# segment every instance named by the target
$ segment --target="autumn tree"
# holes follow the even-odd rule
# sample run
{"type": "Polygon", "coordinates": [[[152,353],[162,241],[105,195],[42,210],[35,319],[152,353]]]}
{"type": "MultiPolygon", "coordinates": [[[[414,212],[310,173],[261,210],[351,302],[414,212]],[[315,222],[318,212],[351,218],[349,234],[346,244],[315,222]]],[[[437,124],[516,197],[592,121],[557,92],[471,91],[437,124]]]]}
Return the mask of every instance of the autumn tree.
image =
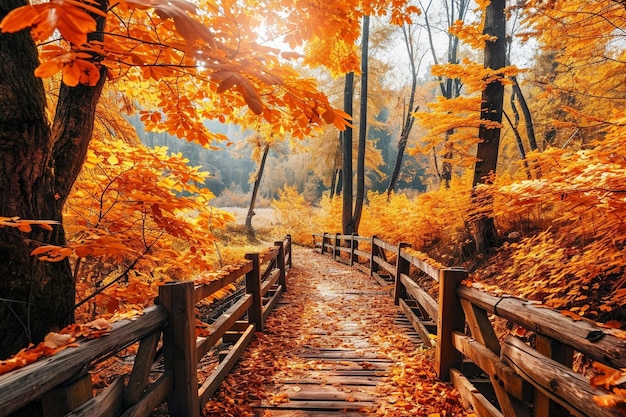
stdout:
{"type": "Polygon", "coordinates": [[[150,107],[142,112],[142,119],[149,129],[163,130],[207,146],[223,137],[207,130],[203,123],[208,118],[224,121],[235,114],[234,109],[247,108],[267,121],[273,129],[289,131],[293,137],[305,137],[314,124],[331,123],[342,129],[345,125],[343,114],[335,110],[310,81],[302,81],[296,72],[279,60],[280,51],[258,45],[252,35],[259,22],[247,19],[244,5],[230,3],[217,7],[201,4],[205,12],[200,13],[197,5],[185,2],[146,2],[123,1],[109,7],[108,3],[53,2],[30,5],[24,0],[13,0],[0,3],[0,91],[0,142],[2,216],[7,218],[42,219],[60,223],[46,228],[35,227],[25,234],[15,228],[0,228],[0,250],[5,260],[1,269],[0,292],[4,296],[0,305],[0,356],[6,356],[31,341],[41,340],[51,327],[61,327],[73,320],[74,284],[68,259],[53,263],[34,260],[30,252],[42,245],[66,245],[62,222],[62,210],[83,164],[91,138],[98,101],[105,81],[117,82],[122,95],[150,107]],[[49,120],[47,98],[41,77],[49,77],[60,74],[55,108],[49,120]],[[278,118],[280,108],[292,114],[292,118],[278,118]]]}
{"type": "MultiPolygon", "coordinates": [[[[487,84],[482,95],[480,120],[488,122],[480,124],[479,131],[480,142],[477,147],[477,160],[475,166],[473,180],[473,186],[485,183],[490,183],[496,172],[500,139],[500,126],[502,119],[502,114],[504,94],[504,87],[500,75],[496,75],[487,84]]],[[[484,34],[490,37],[485,43],[484,56],[484,67],[496,72],[506,66],[506,19],[505,10],[506,2],[502,0],[492,0],[485,10],[484,34]]],[[[476,232],[476,245],[479,252],[496,245],[497,234],[493,218],[486,215],[475,222],[476,232]]],[[[480,204],[491,204],[488,198],[480,204]]]]}
{"type": "MultiPolygon", "coordinates": [[[[433,10],[433,0],[429,0],[427,4],[420,0],[420,6],[424,11],[423,23],[428,37],[428,48],[435,66],[448,64],[453,65],[460,65],[460,38],[458,32],[454,29],[462,26],[467,17],[470,0],[444,0],[438,3],[443,3],[443,7],[434,9],[435,16],[445,11],[444,21],[443,25],[446,29],[446,48],[439,50],[436,39],[440,34],[431,14],[433,10]],[[444,58],[439,57],[442,53],[444,58]]],[[[455,127],[449,127],[444,134],[441,155],[441,168],[439,165],[437,152],[433,148],[433,157],[436,173],[447,188],[452,177],[452,160],[456,151],[453,140],[449,137],[455,134],[455,127]]],[[[440,94],[444,100],[454,100],[460,96],[463,86],[463,80],[457,75],[448,74],[439,71],[436,75],[440,94]]]]}

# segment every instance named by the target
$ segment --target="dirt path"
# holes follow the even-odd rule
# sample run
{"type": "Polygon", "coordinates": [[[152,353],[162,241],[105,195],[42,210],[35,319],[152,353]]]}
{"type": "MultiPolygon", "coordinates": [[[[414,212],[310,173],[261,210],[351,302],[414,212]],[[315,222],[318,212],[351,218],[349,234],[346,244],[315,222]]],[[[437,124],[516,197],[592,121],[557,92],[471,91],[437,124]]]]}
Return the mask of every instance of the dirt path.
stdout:
{"type": "Polygon", "coordinates": [[[294,267],[288,275],[288,292],[284,294],[279,306],[268,318],[264,333],[259,333],[250,345],[237,366],[205,409],[207,416],[340,416],[357,416],[369,414],[392,416],[469,416],[460,403],[458,394],[447,385],[436,381],[431,364],[432,353],[423,349],[420,341],[393,304],[389,288],[381,287],[370,277],[307,249],[295,249],[294,254],[294,267]]]}

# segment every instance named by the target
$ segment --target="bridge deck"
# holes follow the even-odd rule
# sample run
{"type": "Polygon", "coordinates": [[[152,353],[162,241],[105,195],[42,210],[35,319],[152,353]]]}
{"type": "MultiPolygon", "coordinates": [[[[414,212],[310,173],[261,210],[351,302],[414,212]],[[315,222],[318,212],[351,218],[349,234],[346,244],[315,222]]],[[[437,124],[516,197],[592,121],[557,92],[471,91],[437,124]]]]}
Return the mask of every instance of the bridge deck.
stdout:
{"type": "Polygon", "coordinates": [[[253,341],[235,369],[206,408],[209,416],[226,414],[285,417],[312,416],[358,416],[370,413],[383,413],[387,415],[427,415],[438,411],[465,415],[457,394],[446,385],[436,381],[427,354],[421,348],[421,342],[390,296],[391,287],[381,287],[373,278],[309,251],[302,250],[295,253],[297,260],[289,278],[289,292],[285,294],[277,310],[272,313],[266,323],[266,332],[253,341]],[[229,396],[235,404],[227,405],[229,396]],[[396,408],[403,412],[394,414],[396,408]],[[428,398],[435,393],[437,398],[428,398]]]}

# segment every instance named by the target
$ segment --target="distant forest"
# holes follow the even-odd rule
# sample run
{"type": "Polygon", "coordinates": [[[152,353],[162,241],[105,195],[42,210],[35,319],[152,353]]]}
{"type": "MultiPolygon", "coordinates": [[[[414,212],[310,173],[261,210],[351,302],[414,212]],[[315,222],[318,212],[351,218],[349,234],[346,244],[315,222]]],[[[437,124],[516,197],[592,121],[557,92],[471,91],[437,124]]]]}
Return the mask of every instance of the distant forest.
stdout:
{"type": "MultiPolygon", "coordinates": [[[[257,164],[252,158],[252,151],[245,143],[246,139],[255,133],[251,131],[245,131],[236,125],[227,125],[216,122],[206,122],[210,131],[227,135],[232,143],[229,147],[219,143],[220,150],[209,150],[195,143],[184,141],[165,132],[147,132],[138,117],[131,117],[130,122],[137,130],[144,144],[151,147],[166,146],[171,153],[182,153],[190,162],[190,166],[200,166],[211,175],[204,184],[218,197],[213,203],[220,206],[240,205],[244,206],[250,203],[248,197],[251,191],[252,179],[256,174],[257,164]]],[[[271,150],[265,172],[260,186],[261,206],[277,196],[278,190],[285,186],[296,186],[299,192],[305,194],[309,200],[315,203],[321,199],[323,193],[329,193],[332,176],[332,166],[313,168],[317,163],[315,146],[306,146],[315,139],[309,139],[295,146],[287,143],[281,144],[282,148],[271,150]]],[[[368,136],[380,153],[383,163],[375,169],[368,169],[369,190],[382,193],[386,191],[397,153],[397,129],[388,123],[388,109],[383,109],[377,117],[378,124],[369,130],[368,136]]],[[[405,155],[398,185],[399,190],[425,191],[426,187],[424,183],[424,170],[414,156],[405,155]]]]}

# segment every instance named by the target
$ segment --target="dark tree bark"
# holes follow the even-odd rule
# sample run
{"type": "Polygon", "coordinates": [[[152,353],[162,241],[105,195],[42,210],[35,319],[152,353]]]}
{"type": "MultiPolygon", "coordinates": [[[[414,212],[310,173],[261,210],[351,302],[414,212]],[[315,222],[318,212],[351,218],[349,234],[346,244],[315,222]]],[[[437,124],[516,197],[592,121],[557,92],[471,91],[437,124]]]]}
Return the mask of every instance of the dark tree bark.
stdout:
{"type": "Polygon", "coordinates": [[[268,154],[269,153],[270,145],[266,144],[259,166],[258,172],[254,182],[253,189],[249,209],[247,213],[245,225],[245,229],[249,240],[253,240],[255,237],[255,233],[254,229],[252,225],[252,219],[255,214],[254,210],[259,188],[268,154]]]}
{"type": "MultiPolygon", "coordinates": [[[[342,170],[343,197],[342,202],[342,234],[349,234],[358,233],[358,228],[362,211],[365,191],[364,181],[365,175],[365,158],[367,123],[367,95],[368,83],[367,79],[368,65],[369,16],[364,16],[363,21],[362,48],[362,57],[361,101],[360,105],[359,138],[357,161],[357,190],[353,214],[352,154],[353,132],[352,128],[347,127],[342,136],[343,159],[342,170]]],[[[346,74],[344,93],[344,111],[352,118],[353,111],[354,72],[346,74]]]]}
{"type": "MultiPolygon", "coordinates": [[[[95,110],[105,78],[103,68],[98,86],[61,87],[52,128],[47,118],[45,94],[42,81],[33,75],[38,63],[37,49],[28,31],[22,31],[15,34],[0,34],[0,216],[27,219],[53,220],[61,222],[50,232],[36,226],[30,233],[23,233],[13,228],[0,228],[0,256],[4,260],[0,265],[0,358],[8,356],[31,342],[39,342],[51,329],[63,327],[73,321],[75,285],[68,260],[52,263],[39,261],[30,254],[33,249],[44,244],[62,245],[66,244],[62,221],[63,205],[83,163],[92,132],[95,110]]],[[[27,4],[26,0],[5,0],[0,3],[0,20],[12,9],[27,4]]],[[[99,29],[103,27],[104,19],[98,18],[99,29]]],[[[103,10],[108,4],[103,2],[103,10]]]]}
{"type": "Polygon", "coordinates": [[[512,85],[514,95],[518,100],[523,114],[530,151],[533,151],[538,149],[534,130],[534,126],[531,113],[528,105],[523,94],[520,86],[515,76],[511,77],[511,79],[513,82],[513,87],[512,85]]]}
{"type": "MultiPolygon", "coordinates": [[[[504,9],[506,5],[505,0],[492,0],[486,10],[484,33],[497,38],[493,41],[486,41],[484,53],[484,67],[497,70],[505,66],[506,56],[506,42],[505,38],[506,20],[504,9]]],[[[487,128],[484,124],[479,127],[480,142],[477,148],[477,159],[474,172],[473,185],[490,182],[491,175],[495,175],[500,141],[500,128],[487,128]]],[[[495,80],[488,84],[482,94],[481,115],[481,120],[500,123],[502,122],[504,87],[500,80],[495,80]]],[[[476,244],[478,252],[483,252],[497,244],[497,235],[493,217],[483,217],[475,222],[476,244]]],[[[492,204],[492,201],[482,201],[482,204],[492,204]]]]}
{"type": "MultiPolygon", "coordinates": [[[[351,127],[346,127],[342,137],[342,192],[343,196],[342,201],[342,232],[345,234],[351,234],[355,232],[352,214],[353,206],[352,161],[352,153],[353,131],[351,127]]],[[[344,97],[344,112],[353,117],[353,101],[354,73],[350,72],[345,76],[344,97]]]]}
{"type": "Polygon", "coordinates": [[[363,16],[363,26],[361,52],[361,81],[359,133],[357,164],[357,186],[354,213],[353,219],[354,229],[351,233],[357,233],[361,218],[365,196],[365,158],[367,135],[367,117],[368,95],[368,71],[369,29],[370,16],[363,16]]]}

